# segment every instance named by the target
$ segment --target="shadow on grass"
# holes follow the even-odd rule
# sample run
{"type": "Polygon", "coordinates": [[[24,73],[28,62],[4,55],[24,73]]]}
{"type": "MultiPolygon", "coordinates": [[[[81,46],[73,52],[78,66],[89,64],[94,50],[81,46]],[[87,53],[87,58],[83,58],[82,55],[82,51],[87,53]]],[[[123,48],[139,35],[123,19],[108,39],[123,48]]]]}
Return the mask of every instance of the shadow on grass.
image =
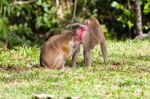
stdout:
{"type": "MultiPolygon", "coordinates": [[[[132,55],[126,55],[128,56],[117,54],[116,56],[118,57],[110,57],[110,58],[107,63],[108,66],[107,67],[108,70],[113,71],[125,71],[130,70],[134,72],[134,71],[137,72],[146,72],[150,73],[150,56],[148,55],[143,56],[139,55],[138,56],[132,55]]],[[[114,55],[110,55],[108,56],[112,56],[114,55]]]]}
{"type": "MultiPolygon", "coordinates": [[[[98,59],[93,59],[93,61],[92,65],[98,67],[100,66],[100,68],[105,68],[110,71],[120,71],[129,69],[135,71],[139,71],[139,72],[141,71],[150,72],[149,66],[147,65],[150,65],[150,63],[147,62],[150,62],[150,55],[141,56],[141,55],[136,56],[134,55],[128,55],[124,56],[126,55],[115,54],[116,57],[112,57],[115,55],[113,54],[109,54],[110,57],[108,57],[107,65],[104,65],[103,61],[101,60],[103,59],[97,58],[98,59]],[[98,60],[100,61],[97,61],[98,60]],[[143,66],[144,65],[146,66],[143,66]]],[[[26,71],[30,69],[36,69],[34,68],[42,69],[43,69],[43,68],[39,66],[39,62],[38,64],[32,64],[28,66],[29,65],[24,66],[14,65],[3,66],[1,63],[0,67],[0,71],[11,71],[18,72],[18,73],[22,71],[26,71]]],[[[71,69],[78,68],[82,68],[87,67],[84,62],[82,58],[80,59],[79,59],[76,66],[75,67],[71,67],[72,61],[70,60],[69,59],[66,63],[66,67],[71,69]]]]}
{"type": "Polygon", "coordinates": [[[139,56],[135,58],[139,60],[149,61],[150,63],[150,55],[147,55],[143,56],[139,56]]]}
{"type": "Polygon", "coordinates": [[[19,73],[23,71],[27,71],[27,70],[35,68],[39,68],[39,69],[43,67],[41,67],[37,64],[38,65],[34,65],[30,67],[25,66],[27,67],[23,67],[18,65],[19,66],[15,65],[11,65],[5,66],[0,65],[0,71],[13,71],[19,73]]]}
{"type": "Polygon", "coordinates": [[[2,66],[1,64],[0,69],[0,71],[14,71],[20,73],[18,72],[24,71],[22,70],[24,69],[19,66],[12,65],[6,66],[2,66]]]}

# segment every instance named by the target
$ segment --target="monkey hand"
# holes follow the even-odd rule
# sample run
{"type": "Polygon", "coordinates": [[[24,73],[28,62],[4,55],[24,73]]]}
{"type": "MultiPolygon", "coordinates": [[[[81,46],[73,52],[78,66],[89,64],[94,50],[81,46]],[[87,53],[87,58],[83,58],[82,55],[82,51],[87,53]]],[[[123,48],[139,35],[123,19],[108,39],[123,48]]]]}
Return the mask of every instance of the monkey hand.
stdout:
{"type": "Polygon", "coordinates": [[[68,25],[67,24],[67,28],[78,26],[82,25],[79,23],[73,23],[68,25]]]}
{"type": "Polygon", "coordinates": [[[67,28],[70,28],[71,26],[71,24],[69,24],[68,23],[67,28]]]}

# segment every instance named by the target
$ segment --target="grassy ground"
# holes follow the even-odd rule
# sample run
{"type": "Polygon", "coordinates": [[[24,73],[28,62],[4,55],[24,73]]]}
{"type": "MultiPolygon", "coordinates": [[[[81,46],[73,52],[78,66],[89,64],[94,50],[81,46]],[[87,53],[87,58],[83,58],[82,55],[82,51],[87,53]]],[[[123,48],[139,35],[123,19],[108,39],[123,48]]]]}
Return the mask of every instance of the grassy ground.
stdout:
{"type": "MultiPolygon", "coordinates": [[[[52,70],[48,70],[36,67],[39,65],[39,48],[35,46],[36,47],[28,47],[24,46],[15,48],[10,50],[6,50],[0,49],[0,98],[13,99],[30,99],[32,96],[32,94],[45,93],[51,94],[59,99],[66,96],[77,96],[82,98],[80,99],[91,99],[110,98],[133,99],[137,98],[142,98],[146,99],[150,98],[150,41],[127,41],[123,42],[107,41],[108,57],[108,62],[107,66],[104,65],[100,56],[99,57],[100,51],[97,46],[93,52],[93,66],[90,70],[85,66],[84,66],[82,61],[83,59],[82,55],[80,55],[79,62],[76,68],[69,68],[64,71],[52,70]]],[[[68,65],[70,65],[71,61],[68,61],[68,65]]]]}

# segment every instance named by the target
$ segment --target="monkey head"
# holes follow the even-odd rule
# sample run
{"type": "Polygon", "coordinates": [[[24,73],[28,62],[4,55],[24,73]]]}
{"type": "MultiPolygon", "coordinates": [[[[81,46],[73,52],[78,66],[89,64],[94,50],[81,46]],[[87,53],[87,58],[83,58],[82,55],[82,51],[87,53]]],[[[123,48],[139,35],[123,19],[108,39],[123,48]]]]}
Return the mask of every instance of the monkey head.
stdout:
{"type": "Polygon", "coordinates": [[[84,22],[84,24],[88,26],[90,28],[96,29],[99,28],[100,25],[98,20],[97,19],[93,17],[94,18],[86,19],[84,22]]]}

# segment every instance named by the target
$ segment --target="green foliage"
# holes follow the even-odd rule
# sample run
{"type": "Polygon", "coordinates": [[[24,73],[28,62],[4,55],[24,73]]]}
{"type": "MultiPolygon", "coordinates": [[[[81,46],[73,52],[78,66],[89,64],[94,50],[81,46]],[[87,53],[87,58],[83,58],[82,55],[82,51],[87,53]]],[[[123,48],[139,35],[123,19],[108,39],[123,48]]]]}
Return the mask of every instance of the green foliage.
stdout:
{"type": "MultiPolygon", "coordinates": [[[[12,48],[13,46],[20,45],[26,43],[32,46],[32,42],[36,42],[37,44],[37,41],[41,42],[41,40],[44,40],[44,33],[48,32],[51,34],[55,34],[59,33],[65,29],[66,29],[67,24],[71,23],[72,18],[73,4],[72,0],[58,0],[59,4],[56,3],[56,0],[34,0],[36,1],[31,3],[25,4],[27,3],[20,4],[16,4],[15,5],[14,0],[1,0],[0,3],[0,42],[4,43],[8,42],[8,48],[12,48]]],[[[125,39],[130,37],[134,37],[135,24],[135,20],[134,1],[132,0],[121,1],[119,0],[78,0],[76,20],[81,23],[87,18],[94,16],[97,17],[100,22],[104,28],[104,31],[106,35],[109,39],[125,39]]],[[[142,0],[142,6],[141,4],[142,9],[143,21],[143,27],[144,33],[148,33],[150,29],[149,20],[149,5],[150,1],[148,0],[142,0]]],[[[20,0],[21,1],[25,2],[26,1],[20,0]]],[[[15,1],[16,2],[19,0],[15,1]]],[[[0,45],[1,48],[1,44],[0,45]]]]}
{"type": "MultiPolygon", "coordinates": [[[[64,30],[64,24],[66,24],[68,19],[60,19],[56,14],[57,10],[55,5],[56,4],[49,0],[41,1],[43,0],[36,0],[35,2],[27,4],[14,4],[14,2],[12,1],[2,0],[1,4],[3,5],[0,10],[4,18],[0,18],[0,22],[3,23],[1,27],[0,28],[1,33],[4,34],[5,38],[7,38],[8,43],[8,47],[10,48],[13,46],[20,45],[20,44],[38,41],[41,41],[38,39],[41,39],[39,35],[48,31],[51,33],[58,33],[63,30],[64,30]],[[5,24],[8,23],[10,24],[5,24]],[[36,33],[36,37],[35,35],[36,33]],[[9,10],[10,9],[12,10],[9,10]]],[[[66,11],[64,11],[64,18],[67,17],[71,16],[71,10],[66,9],[66,11]]]]}
{"type": "Polygon", "coordinates": [[[11,14],[12,8],[11,10],[11,5],[9,4],[10,2],[9,1],[11,0],[1,0],[0,3],[0,39],[6,40],[8,36],[9,32],[9,24],[8,17],[5,16],[9,16],[11,14]]]}
{"type": "Polygon", "coordinates": [[[13,11],[11,7],[13,6],[10,5],[10,1],[12,0],[1,0],[0,3],[0,16],[5,16],[10,15],[12,11],[13,11]]]}
{"type": "Polygon", "coordinates": [[[147,1],[144,6],[144,12],[145,14],[149,14],[150,12],[150,0],[147,0],[147,1]]]}
{"type": "MultiPolygon", "coordinates": [[[[92,53],[93,55],[93,66],[91,69],[87,69],[87,67],[83,65],[83,59],[82,52],[80,53],[79,62],[75,68],[69,67],[65,70],[51,70],[39,68],[35,68],[39,65],[39,58],[40,48],[36,46],[31,47],[25,46],[16,47],[10,50],[0,49],[0,98],[7,98],[24,99],[28,99],[32,98],[32,95],[35,94],[46,93],[54,95],[58,99],[67,96],[78,96],[84,99],[92,99],[109,98],[107,99],[116,98],[123,98],[132,99],[137,98],[141,99],[142,98],[146,99],[150,98],[150,78],[150,49],[150,41],[147,40],[143,41],[135,41],[129,40],[122,42],[111,41],[107,40],[108,54],[108,60],[107,65],[103,64],[101,56],[99,54],[100,50],[98,45],[92,53]]],[[[65,65],[70,65],[69,63],[65,65]]]]}
{"type": "Polygon", "coordinates": [[[53,7],[52,2],[47,0],[47,2],[42,2],[41,0],[37,0],[39,1],[35,3],[37,4],[33,5],[37,8],[36,9],[40,7],[42,7],[43,11],[44,12],[39,12],[37,9],[34,13],[37,15],[38,15],[35,20],[35,22],[36,20],[35,25],[37,28],[44,27],[52,28],[54,24],[55,26],[56,22],[56,19],[53,17],[57,17],[55,15],[56,9],[57,8],[53,7]]]}
{"type": "MultiPolygon", "coordinates": [[[[117,10],[121,11],[123,13],[119,15],[118,16],[117,21],[121,22],[122,26],[122,28],[130,30],[134,25],[135,21],[134,23],[135,20],[133,20],[135,16],[135,14],[131,9],[130,7],[130,9],[128,8],[132,5],[127,4],[129,5],[122,4],[117,2],[118,1],[113,1],[111,5],[111,6],[117,10]],[[129,7],[126,7],[127,6],[129,7]]],[[[131,35],[131,33],[128,34],[131,35]]],[[[128,2],[130,2],[129,0],[128,2]]]]}
{"type": "Polygon", "coordinates": [[[0,16],[0,38],[2,39],[6,39],[8,37],[9,27],[8,23],[8,19],[5,17],[0,16]]]}

